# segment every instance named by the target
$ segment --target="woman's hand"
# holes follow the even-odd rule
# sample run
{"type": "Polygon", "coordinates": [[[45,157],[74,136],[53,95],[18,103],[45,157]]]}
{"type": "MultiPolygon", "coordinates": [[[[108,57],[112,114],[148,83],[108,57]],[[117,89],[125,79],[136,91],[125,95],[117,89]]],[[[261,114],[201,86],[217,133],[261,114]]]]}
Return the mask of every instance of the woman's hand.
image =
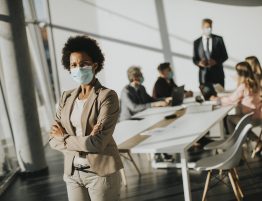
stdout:
{"type": "Polygon", "coordinates": [[[93,136],[100,132],[102,129],[102,122],[98,122],[94,127],[91,133],[92,136],[93,134],[93,136]]]}
{"type": "Polygon", "coordinates": [[[214,105],[222,105],[221,101],[221,97],[213,96],[212,96],[208,99],[213,102],[214,105]]]}
{"type": "Polygon", "coordinates": [[[66,132],[64,128],[63,128],[59,122],[55,121],[54,125],[52,125],[51,130],[49,134],[51,137],[63,137],[66,132]]]}
{"type": "Polygon", "coordinates": [[[166,101],[168,105],[171,104],[172,98],[172,97],[167,97],[163,100],[165,100],[165,103],[166,101]]]}
{"type": "Polygon", "coordinates": [[[217,98],[219,97],[215,96],[212,95],[209,100],[212,101],[217,101],[219,99],[217,98]]]}
{"type": "Polygon", "coordinates": [[[169,104],[165,101],[159,101],[151,103],[151,106],[154,107],[164,107],[168,105],[169,104]]]}
{"type": "Polygon", "coordinates": [[[208,65],[211,67],[217,64],[217,63],[214,59],[210,59],[209,61],[208,59],[208,65]]]}
{"type": "Polygon", "coordinates": [[[188,98],[189,97],[193,97],[193,92],[191,91],[186,91],[185,93],[185,97],[188,98]]]}
{"type": "Polygon", "coordinates": [[[203,60],[199,61],[198,66],[202,68],[208,67],[207,66],[207,61],[205,59],[201,59],[203,60]]]}

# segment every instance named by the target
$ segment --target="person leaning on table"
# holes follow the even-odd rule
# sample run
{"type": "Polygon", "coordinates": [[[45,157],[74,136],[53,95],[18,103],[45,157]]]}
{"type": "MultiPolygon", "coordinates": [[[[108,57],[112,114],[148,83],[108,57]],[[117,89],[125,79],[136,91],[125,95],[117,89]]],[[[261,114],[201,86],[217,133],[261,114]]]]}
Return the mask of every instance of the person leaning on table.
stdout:
{"type": "Polygon", "coordinates": [[[62,152],[64,155],[64,180],[66,183],[69,201],[118,201],[120,196],[121,179],[119,171],[123,167],[116,144],[112,136],[119,114],[119,104],[117,95],[114,91],[102,86],[96,78],[96,74],[103,68],[104,61],[104,57],[99,46],[95,40],[87,36],[78,36],[74,37],[70,37],[63,48],[62,65],[69,71],[70,75],[80,86],[72,90],[64,91],[60,100],[58,108],[55,116],[55,120],[50,133],[49,143],[52,148],[62,152]]]}
{"type": "Polygon", "coordinates": [[[129,81],[129,84],[124,87],[121,93],[121,106],[120,121],[125,120],[131,119],[132,116],[139,112],[151,107],[163,107],[168,105],[170,101],[170,98],[159,100],[155,99],[148,94],[145,88],[142,84],[144,80],[143,74],[138,66],[132,66],[128,69],[127,73],[129,81]]]}
{"type": "MultiPolygon", "coordinates": [[[[161,63],[157,68],[158,72],[159,72],[159,76],[157,80],[154,85],[153,92],[153,97],[156,98],[160,98],[171,97],[172,95],[173,90],[178,87],[176,83],[174,81],[174,74],[172,69],[170,63],[166,62],[165,63],[161,63]]],[[[193,92],[191,91],[186,91],[185,89],[184,93],[185,97],[191,97],[193,96],[193,92]]]]}
{"type": "Polygon", "coordinates": [[[226,106],[229,105],[236,105],[236,115],[227,115],[227,124],[230,134],[234,132],[236,126],[239,121],[244,115],[254,111],[253,120],[255,121],[261,119],[262,109],[262,105],[260,97],[260,91],[259,84],[253,74],[252,69],[248,62],[244,61],[237,64],[235,68],[237,72],[238,77],[237,78],[237,87],[235,91],[225,96],[220,97],[216,97],[212,96],[209,100],[216,101],[218,105],[226,106]]]}
{"type": "MultiPolygon", "coordinates": [[[[227,115],[227,125],[231,135],[234,131],[235,127],[240,120],[244,115],[254,111],[253,120],[252,124],[256,126],[261,124],[262,116],[262,104],[260,96],[260,86],[255,77],[251,67],[248,62],[244,61],[237,64],[236,69],[238,75],[237,84],[238,86],[236,90],[230,94],[226,96],[218,97],[211,97],[210,99],[217,102],[218,105],[226,106],[227,105],[236,105],[236,115],[227,115]]],[[[249,139],[257,142],[258,138],[251,130],[248,135],[249,139]]],[[[262,143],[259,143],[255,151],[256,152],[260,152],[262,148],[262,143]]]]}

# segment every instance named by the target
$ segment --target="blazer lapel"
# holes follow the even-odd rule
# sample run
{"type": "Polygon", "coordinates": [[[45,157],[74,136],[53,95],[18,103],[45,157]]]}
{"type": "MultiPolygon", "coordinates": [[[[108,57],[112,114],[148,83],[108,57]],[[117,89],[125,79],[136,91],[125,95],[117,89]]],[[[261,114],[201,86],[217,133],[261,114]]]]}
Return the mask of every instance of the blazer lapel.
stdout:
{"type": "Polygon", "coordinates": [[[84,137],[87,132],[87,128],[91,133],[91,128],[88,128],[87,127],[88,120],[90,116],[92,109],[93,106],[97,98],[99,91],[101,88],[102,87],[99,81],[97,79],[96,82],[94,86],[91,91],[89,96],[83,107],[83,110],[81,118],[82,132],[82,134],[84,137]]]}
{"type": "Polygon", "coordinates": [[[129,85],[128,86],[128,90],[131,96],[132,96],[132,100],[133,98],[134,100],[137,104],[141,103],[140,98],[138,95],[138,93],[137,93],[135,88],[133,86],[129,85]]]}
{"type": "Polygon", "coordinates": [[[71,114],[74,102],[78,95],[78,93],[80,90],[80,86],[74,90],[69,96],[67,100],[67,104],[66,102],[64,110],[65,120],[66,130],[70,131],[67,133],[72,133],[72,134],[76,135],[72,125],[70,119],[71,114]]]}
{"type": "Polygon", "coordinates": [[[214,51],[213,51],[217,41],[216,42],[216,37],[215,39],[214,35],[211,35],[212,41],[212,48],[210,54],[211,57],[212,55],[214,51]]]}

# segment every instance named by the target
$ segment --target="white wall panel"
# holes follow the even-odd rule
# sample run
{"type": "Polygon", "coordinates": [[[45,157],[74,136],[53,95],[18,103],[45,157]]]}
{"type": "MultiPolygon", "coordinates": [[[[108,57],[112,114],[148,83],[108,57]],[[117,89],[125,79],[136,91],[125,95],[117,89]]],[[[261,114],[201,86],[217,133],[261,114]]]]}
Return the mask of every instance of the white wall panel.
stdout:
{"type": "MultiPolygon", "coordinates": [[[[105,85],[114,89],[119,93],[125,84],[127,84],[126,71],[129,66],[134,64],[142,66],[143,73],[145,74],[145,85],[151,94],[154,82],[157,76],[156,67],[163,59],[162,47],[158,25],[155,5],[155,1],[150,0],[60,0],[50,0],[52,17],[53,23],[62,27],[71,29],[68,31],[54,28],[56,54],[59,62],[61,59],[61,50],[65,42],[70,35],[75,35],[74,30],[90,33],[98,40],[101,45],[106,57],[106,62],[105,69],[101,72],[99,76],[105,85]]],[[[262,36],[262,27],[259,25],[262,18],[262,7],[248,7],[224,5],[209,3],[193,0],[163,0],[166,16],[174,63],[176,81],[180,84],[186,84],[186,88],[196,90],[198,89],[198,69],[192,62],[193,41],[201,35],[201,20],[206,17],[212,18],[214,22],[213,33],[223,36],[228,52],[230,58],[226,63],[227,66],[232,66],[231,70],[226,68],[226,89],[233,89],[236,85],[234,80],[235,72],[233,68],[236,62],[243,60],[247,55],[256,55],[262,61],[262,36]]],[[[61,65],[59,66],[61,86],[62,90],[74,87],[75,85],[61,65]]]]}
{"type": "MultiPolygon", "coordinates": [[[[243,60],[246,56],[255,55],[262,61],[262,36],[262,28],[259,24],[262,19],[262,7],[247,7],[239,6],[223,5],[192,0],[185,0],[181,1],[171,0],[164,0],[168,27],[171,40],[172,51],[181,53],[188,56],[192,56],[193,49],[192,44],[195,39],[201,35],[201,20],[204,18],[210,18],[214,21],[213,28],[213,33],[224,37],[224,41],[226,45],[229,56],[229,60],[225,64],[234,67],[237,62],[243,60]]],[[[193,89],[197,89],[196,81],[199,77],[196,73],[188,74],[188,67],[193,69],[196,67],[189,58],[184,61],[176,57],[174,59],[175,68],[177,71],[176,76],[179,81],[183,81],[193,89]]],[[[226,88],[231,89],[235,87],[235,82],[233,78],[235,73],[234,70],[229,70],[225,69],[226,77],[226,88]]]]}

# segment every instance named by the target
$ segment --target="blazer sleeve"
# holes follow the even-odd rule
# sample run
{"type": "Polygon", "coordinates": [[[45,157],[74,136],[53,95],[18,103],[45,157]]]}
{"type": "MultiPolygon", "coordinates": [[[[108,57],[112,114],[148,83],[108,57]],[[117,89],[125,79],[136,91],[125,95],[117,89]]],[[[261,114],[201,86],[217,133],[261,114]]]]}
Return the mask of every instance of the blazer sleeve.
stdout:
{"type": "Polygon", "coordinates": [[[220,51],[219,51],[221,54],[218,59],[217,62],[220,64],[224,63],[228,58],[228,56],[226,48],[222,37],[220,37],[219,43],[220,49],[219,47],[220,51]]]}
{"type": "Polygon", "coordinates": [[[113,91],[111,89],[102,101],[101,100],[101,105],[99,111],[98,118],[97,122],[101,123],[101,128],[98,132],[93,135],[83,136],[74,136],[70,135],[65,139],[66,145],[67,150],[76,151],[80,151],[92,153],[99,153],[103,152],[106,147],[112,139],[113,132],[115,128],[118,118],[120,109],[119,108],[119,103],[117,94],[113,91]]]}
{"type": "Polygon", "coordinates": [[[200,61],[199,53],[198,52],[198,48],[199,44],[198,40],[195,40],[193,46],[193,56],[192,60],[193,58],[193,63],[199,67],[198,64],[200,61]]]}
{"type": "MultiPolygon", "coordinates": [[[[67,151],[66,149],[65,142],[65,138],[69,136],[68,134],[64,134],[64,136],[62,137],[53,137],[49,136],[49,143],[52,149],[54,149],[63,152],[67,151]]],[[[63,92],[60,99],[57,110],[56,111],[55,118],[54,120],[60,123],[61,123],[61,110],[64,104],[66,96],[66,92],[63,92]]]]}
{"type": "Polygon", "coordinates": [[[146,90],[144,86],[142,86],[143,88],[143,92],[145,95],[147,102],[149,103],[157,101],[157,100],[149,95],[146,90]]]}

